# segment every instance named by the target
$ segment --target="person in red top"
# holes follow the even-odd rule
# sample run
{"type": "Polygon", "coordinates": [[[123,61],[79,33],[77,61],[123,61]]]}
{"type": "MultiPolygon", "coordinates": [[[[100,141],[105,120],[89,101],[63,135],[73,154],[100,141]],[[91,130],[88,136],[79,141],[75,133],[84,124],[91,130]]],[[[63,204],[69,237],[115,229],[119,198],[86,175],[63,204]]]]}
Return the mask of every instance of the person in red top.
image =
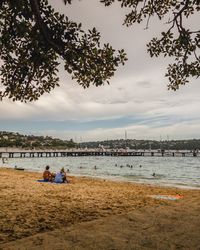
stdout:
{"type": "Polygon", "coordinates": [[[47,165],[44,172],[43,173],[43,177],[44,181],[52,181],[55,176],[54,177],[54,173],[53,175],[49,170],[50,167],[47,165]]]}

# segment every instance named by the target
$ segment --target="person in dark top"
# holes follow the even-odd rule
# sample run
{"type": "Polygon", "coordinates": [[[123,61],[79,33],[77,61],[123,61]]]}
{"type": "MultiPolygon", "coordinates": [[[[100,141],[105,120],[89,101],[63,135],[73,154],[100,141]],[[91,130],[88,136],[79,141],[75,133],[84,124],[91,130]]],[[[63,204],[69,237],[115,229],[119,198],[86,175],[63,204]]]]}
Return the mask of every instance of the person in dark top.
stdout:
{"type": "Polygon", "coordinates": [[[44,172],[43,173],[43,177],[44,181],[52,181],[54,179],[55,175],[49,171],[50,167],[47,165],[44,172]]]}

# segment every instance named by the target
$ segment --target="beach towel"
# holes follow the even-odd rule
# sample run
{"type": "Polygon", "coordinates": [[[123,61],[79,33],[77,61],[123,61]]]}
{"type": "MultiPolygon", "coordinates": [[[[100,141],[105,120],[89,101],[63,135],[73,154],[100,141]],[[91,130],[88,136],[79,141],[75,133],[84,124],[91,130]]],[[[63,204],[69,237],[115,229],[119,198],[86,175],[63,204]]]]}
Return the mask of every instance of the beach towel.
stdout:
{"type": "Polygon", "coordinates": [[[59,183],[47,181],[42,179],[43,180],[37,180],[37,182],[45,183],[58,184],[67,184],[69,182],[59,183]]]}
{"type": "Polygon", "coordinates": [[[48,181],[41,179],[43,180],[37,180],[37,182],[47,182],[52,183],[48,181]]]}

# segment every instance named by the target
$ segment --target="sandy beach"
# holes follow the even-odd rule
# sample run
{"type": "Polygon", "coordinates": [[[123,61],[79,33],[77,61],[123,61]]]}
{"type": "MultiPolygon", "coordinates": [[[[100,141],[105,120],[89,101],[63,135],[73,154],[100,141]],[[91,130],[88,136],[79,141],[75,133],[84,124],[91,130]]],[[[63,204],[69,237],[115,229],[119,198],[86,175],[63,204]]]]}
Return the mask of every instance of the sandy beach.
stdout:
{"type": "Polygon", "coordinates": [[[120,182],[116,182],[100,179],[69,177],[70,184],[39,183],[37,180],[42,178],[42,174],[16,170],[0,168],[0,249],[200,249],[200,190],[186,190],[120,182]],[[151,195],[181,195],[181,199],[175,200],[160,200],[152,198],[151,195]]]}

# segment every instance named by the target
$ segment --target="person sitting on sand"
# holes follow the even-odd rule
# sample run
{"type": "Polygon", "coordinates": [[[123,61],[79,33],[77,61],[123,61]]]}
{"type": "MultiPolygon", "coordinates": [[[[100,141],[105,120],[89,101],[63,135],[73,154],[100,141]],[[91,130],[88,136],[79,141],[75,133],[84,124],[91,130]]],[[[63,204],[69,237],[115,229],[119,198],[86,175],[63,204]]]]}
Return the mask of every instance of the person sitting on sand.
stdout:
{"type": "Polygon", "coordinates": [[[66,177],[66,173],[64,169],[65,168],[61,168],[60,172],[57,173],[54,180],[55,183],[61,183],[68,182],[66,177]]]}
{"type": "Polygon", "coordinates": [[[51,168],[47,165],[44,172],[43,173],[43,177],[44,181],[52,181],[55,176],[54,177],[54,173],[53,175],[49,170],[51,168]]]}

